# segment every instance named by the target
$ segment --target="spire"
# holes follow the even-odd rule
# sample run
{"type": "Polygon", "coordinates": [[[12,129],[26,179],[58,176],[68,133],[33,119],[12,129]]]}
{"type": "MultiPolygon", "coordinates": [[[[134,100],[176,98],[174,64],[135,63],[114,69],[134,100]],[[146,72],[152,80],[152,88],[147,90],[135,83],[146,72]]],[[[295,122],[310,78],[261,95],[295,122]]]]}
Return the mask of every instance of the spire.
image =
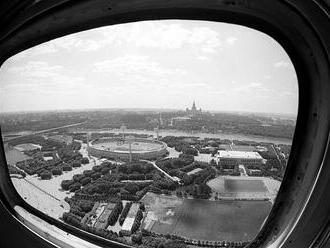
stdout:
{"type": "Polygon", "coordinates": [[[192,110],[196,110],[195,100],[193,101],[192,110]]]}

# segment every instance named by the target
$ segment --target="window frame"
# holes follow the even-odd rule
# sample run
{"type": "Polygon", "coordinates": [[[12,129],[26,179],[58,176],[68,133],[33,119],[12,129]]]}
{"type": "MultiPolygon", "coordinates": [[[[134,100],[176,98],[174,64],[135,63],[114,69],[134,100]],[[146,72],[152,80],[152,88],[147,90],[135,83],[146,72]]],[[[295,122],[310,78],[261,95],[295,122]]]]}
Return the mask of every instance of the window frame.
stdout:
{"type": "MultiPolygon", "coordinates": [[[[247,247],[292,247],[304,247],[325,241],[327,227],[330,222],[330,193],[326,189],[330,187],[330,154],[328,150],[330,119],[330,74],[329,70],[330,38],[326,30],[330,30],[329,15],[321,1],[281,0],[207,0],[178,0],[174,1],[152,0],[114,0],[110,2],[105,0],[85,0],[81,1],[67,0],[49,0],[26,5],[18,12],[13,12],[0,31],[0,65],[8,58],[21,51],[46,41],[65,35],[101,26],[145,20],[164,19],[181,19],[217,21],[243,25],[260,31],[274,38],[287,52],[293,63],[297,74],[299,87],[299,106],[295,132],[287,168],[278,195],[268,218],[257,236],[247,247]],[[308,233],[303,231],[308,227],[308,233]]],[[[124,246],[91,234],[51,218],[28,204],[18,195],[8,175],[8,166],[0,166],[0,199],[14,216],[13,206],[17,205],[21,206],[33,214],[66,231],[102,246],[110,244],[120,247],[124,246]]],[[[6,165],[3,143],[1,139],[0,154],[0,163],[6,165]]]]}

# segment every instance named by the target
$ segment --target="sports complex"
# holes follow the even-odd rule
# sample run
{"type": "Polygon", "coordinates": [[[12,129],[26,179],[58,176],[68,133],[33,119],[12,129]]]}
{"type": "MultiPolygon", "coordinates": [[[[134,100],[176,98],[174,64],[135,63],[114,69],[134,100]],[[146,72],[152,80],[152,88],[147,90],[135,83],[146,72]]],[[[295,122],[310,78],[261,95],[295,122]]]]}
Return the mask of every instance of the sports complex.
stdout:
{"type": "Polygon", "coordinates": [[[155,140],[140,138],[130,137],[132,138],[110,138],[101,138],[93,140],[90,142],[88,142],[88,151],[90,155],[101,158],[107,158],[109,159],[126,161],[143,159],[154,160],[163,156],[167,154],[167,145],[163,142],[155,140]]]}
{"type": "Polygon", "coordinates": [[[147,211],[147,215],[142,225],[143,230],[160,234],[174,234],[188,239],[218,241],[222,240],[233,241],[248,241],[253,239],[257,234],[265,219],[268,215],[271,209],[272,205],[269,201],[227,200],[215,201],[181,198],[174,196],[158,195],[148,192],[141,200],[145,204],[147,211]]]}

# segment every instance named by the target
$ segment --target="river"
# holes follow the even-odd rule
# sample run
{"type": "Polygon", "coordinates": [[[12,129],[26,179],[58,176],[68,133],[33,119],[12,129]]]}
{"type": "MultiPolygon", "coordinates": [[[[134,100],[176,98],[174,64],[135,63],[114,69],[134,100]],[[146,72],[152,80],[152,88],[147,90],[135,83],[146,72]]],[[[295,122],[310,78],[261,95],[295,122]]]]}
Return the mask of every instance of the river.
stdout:
{"type": "MultiPolygon", "coordinates": [[[[213,134],[215,133],[195,132],[186,132],[177,130],[173,130],[159,129],[159,136],[174,136],[178,137],[183,136],[195,137],[204,138],[216,138],[234,140],[262,142],[265,142],[277,144],[284,144],[291,145],[292,141],[291,139],[281,138],[269,137],[250,135],[241,134],[233,133],[219,133],[213,134]]],[[[82,132],[105,133],[120,133],[123,132],[119,129],[108,129],[104,130],[94,129],[77,129],[75,128],[70,130],[72,132],[82,132]]],[[[125,132],[126,133],[146,134],[155,136],[156,135],[154,131],[148,130],[130,129],[126,129],[125,132]]]]}

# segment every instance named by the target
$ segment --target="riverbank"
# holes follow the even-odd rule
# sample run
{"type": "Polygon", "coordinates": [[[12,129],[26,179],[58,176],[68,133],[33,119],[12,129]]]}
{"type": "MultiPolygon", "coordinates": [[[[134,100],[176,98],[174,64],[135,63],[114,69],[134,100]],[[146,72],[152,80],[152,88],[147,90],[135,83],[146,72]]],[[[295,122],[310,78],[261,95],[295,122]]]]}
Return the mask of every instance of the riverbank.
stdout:
{"type": "MultiPolygon", "coordinates": [[[[283,138],[268,137],[264,136],[249,135],[234,133],[229,133],[221,132],[217,133],[195,132],[186,132],[178,130],[160,129],[158,132],[160,136],[164,137],[165,136],[170,136],[183,137],[181,136],[197,137],[201,139],[207,138],[222,139],[234,140],[247,141],[262,142],[278,144],[282,144],[291,145],[292,141],[291,139],[283,138]]],[[[123,132],[119,129],[96,129],[74,128],[70,128],[68,132],[75,132],[80,133],[78,132],[107,133],[113,133],[118,134],[123,132]]],[[[141,129],[126,129],[124,133],[130,133],[150,135],[155,137],[156,133],[151,130],[141,129]]]]}

